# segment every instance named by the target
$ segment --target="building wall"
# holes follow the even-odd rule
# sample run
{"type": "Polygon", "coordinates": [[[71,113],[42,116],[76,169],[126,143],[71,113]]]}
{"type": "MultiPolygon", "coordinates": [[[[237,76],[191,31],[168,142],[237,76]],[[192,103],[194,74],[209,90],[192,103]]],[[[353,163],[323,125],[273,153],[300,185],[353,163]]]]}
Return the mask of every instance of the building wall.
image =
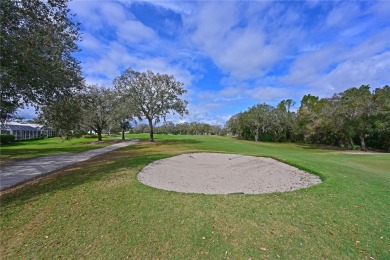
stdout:
{"type": "Polygon", "coordinates": [[[15,139],[18,140],[22,140],[38,138],[40,137],[41,131],[37,130],[16,130],[11,132],[14,132],[11,134],[15,135],[15,139]]]}
{"type": "Polygon", "coordinates": [[[10,123],[0,127],[2,128],[0,131],[3,134],[10,134],[15,135],[15,139],[18,140],[23,140],[39,138],[41,134],[46,136],[47,137],[51,137],[52,135],[52,131],[49,127],[49,129],[43,129],[42,126],[37,125],[33,124],[10,123]]]}

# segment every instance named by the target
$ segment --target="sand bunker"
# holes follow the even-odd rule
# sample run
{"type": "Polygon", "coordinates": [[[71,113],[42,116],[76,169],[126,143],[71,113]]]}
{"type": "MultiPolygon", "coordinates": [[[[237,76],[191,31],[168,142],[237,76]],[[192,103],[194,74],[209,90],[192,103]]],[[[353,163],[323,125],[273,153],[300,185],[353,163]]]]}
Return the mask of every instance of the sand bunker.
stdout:
{"type": "Polygon", "coordinates": [[[232,154],[204,153],[194,153],[190,154],[185,154],[153,162],[144,168],[138,175],[138,180],[143,184],[157,188],[167,190],[188,193],[221,194],[239,193],[250,194],[258,194],[276,192],[285,192],[304,188],[321,183],[320,178],[291,166],[270,158],[247,156],[232,154]]]}

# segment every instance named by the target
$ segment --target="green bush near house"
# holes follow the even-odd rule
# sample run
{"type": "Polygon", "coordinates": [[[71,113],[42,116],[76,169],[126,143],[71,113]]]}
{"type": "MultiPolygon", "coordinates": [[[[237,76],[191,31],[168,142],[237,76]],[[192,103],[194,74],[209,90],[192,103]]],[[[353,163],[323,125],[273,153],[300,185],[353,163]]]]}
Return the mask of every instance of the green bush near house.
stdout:
{"type": "Polygon", "coordinates": [[[96,134],[86,134],[81,137],[85,138],[98,138],[98,135],[96,134]]]}
{"type": "Polygon", "coordinates": [[[2,144],[6,144],[11,143],[15,141],[15,137],[14,135],[6,134],[1,134],[0,137],[0,143],[2,144]]]}

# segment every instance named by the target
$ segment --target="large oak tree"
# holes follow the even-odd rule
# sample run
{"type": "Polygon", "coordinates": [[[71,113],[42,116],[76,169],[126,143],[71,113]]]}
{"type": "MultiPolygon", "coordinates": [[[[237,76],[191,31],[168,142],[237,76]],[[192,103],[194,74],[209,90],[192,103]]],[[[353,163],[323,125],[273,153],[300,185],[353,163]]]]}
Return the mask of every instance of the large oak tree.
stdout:
{"type": "Polygon", "coordinates": [[[82,87],[81,68],[79,62],[71,55],[78,50],[77,43],[81,38],[78,25],[74,20],[67,6],[68,0],[50,0],[46,1],[34,0],[1,0],[0,5],[1,31],[0,36],[1,51],[0,56],[1,106],[1,116],[12,113],[26,104],[31,104],[35,106],[46,104],[54,98],[56,100],[61,96],[68,94],[82,87]]]}
{"type": "Polygon", "coordinates": [[[154,143],[154,137],[153,126],[161,121],[161,119],[165,119],[166,115],[172,112],[181,115],[189,113],[186,109],[187,101],[181,99],[182,95],[187,92],[183,87],[183,83],[179,82],[171,75],[155,73],[151,71],[143,72],[137,72],[129,68],[120,76],[114,80],[114,85],[117,90],[118,91],[131,102],[136,109],[135,114],[139,120],[145,119],[148,121],[150,129],[150,141],[154,143]]]}

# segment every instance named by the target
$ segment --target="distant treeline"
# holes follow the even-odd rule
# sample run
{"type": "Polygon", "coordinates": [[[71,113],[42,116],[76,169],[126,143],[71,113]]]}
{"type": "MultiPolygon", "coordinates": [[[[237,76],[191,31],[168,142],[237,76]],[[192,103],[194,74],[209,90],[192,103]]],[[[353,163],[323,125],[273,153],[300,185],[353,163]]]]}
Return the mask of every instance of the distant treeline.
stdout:
{"type": "Polygon", "coordinates": [[[290,99],[281,101],[276,107],[266,104],[260,104],[250,107],[247,111],[237,114],[230,118],[226,125],[228,132],[246,140],[288,142],[304,142],[318,144],[335,145],[348,149],[365,149],[369,147],[375,149],[390,150],[390,87],[387,85],[382,88],[378,88],[371,92],[369,85],[363,85],[358,88],[351,88],[330,98],[321,98],[308,94],[303,97],[298,111],[292,111],[295,102],[290,99]]]}
{"type": "MultiPolygon", "coordinates": [[[[205,123],[198,122],[194,122],[188,123],[187,122],[175,124],[170,121],[166,121],[163,125],[155,127],[154,131],[158,134],[191,135],[226,135],[226,129],[219,125],[213,125],[205,123]]],[[[131,129],[130,132],[139,133],[148,133],[150,130],[148,124],[140,124],[131,129]]]]}

